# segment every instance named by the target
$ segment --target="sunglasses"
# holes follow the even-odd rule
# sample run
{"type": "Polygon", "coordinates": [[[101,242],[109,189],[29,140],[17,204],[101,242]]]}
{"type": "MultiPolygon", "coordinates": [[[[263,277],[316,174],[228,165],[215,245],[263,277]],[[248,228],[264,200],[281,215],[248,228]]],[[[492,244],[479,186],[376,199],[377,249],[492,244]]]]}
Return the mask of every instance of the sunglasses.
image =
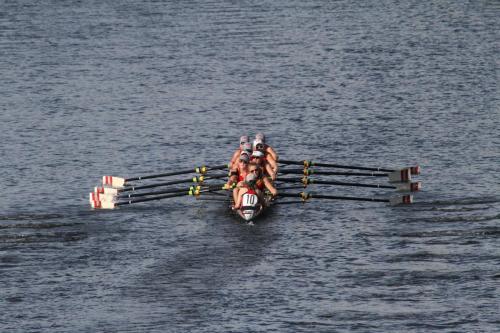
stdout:
{"type": "Polygon", "coordinates": [[[264,148],[264,146],[260,144],[258,144],[257,146],[256,144],[256,149],[259,150],[265,149],[264,148]]]}
{"type": "Polygon", "coordinates": [[[244,160],[239,160],[239,162],[244,164],[248,164],[248,162],[244,160]]]}
{"type": "Polygon", "coordinates": [[[248,142],[240,142],[240,145],[243,145],[247,143],[248,142]]]}

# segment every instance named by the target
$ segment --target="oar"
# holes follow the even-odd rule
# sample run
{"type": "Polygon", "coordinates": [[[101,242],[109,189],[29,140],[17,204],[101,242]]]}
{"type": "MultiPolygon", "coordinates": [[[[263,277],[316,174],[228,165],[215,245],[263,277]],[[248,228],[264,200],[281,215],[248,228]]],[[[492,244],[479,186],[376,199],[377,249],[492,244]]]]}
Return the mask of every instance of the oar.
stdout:
{"type": "Polygon", "coordinates": [[[137,203],[163,199],[183,196],[192,195],[189,191],[185,191],[182,193],[172,193],[159,196],[152,197],[146,198],[132,199],[125,201],[121,201],[117,202],[105,200],[97,201],[91,201],[91,207],[95,209],[113,209],[123,205],[125,205],[137,203]]]}
{"type": "Polygon", "coordinates": [[[352,172],[343,172],[325,171],[309,169],[280,169],[279,173],[282,174],[301,174],[307,176],[314,174],[321,175],[333,175],[356,176],[365,176],[384,177],[388,175],[387,173],[376,173],[372,172],[368,173],[352,172]]]}
{"type": "MultiPolygon", "coordinates": [[[[350,165],[342,165],[330,163],[322,163],[314,162],[310,160],[297,161],[283,160],[279,159],[279,163],[293,165],[302,165],[306,168],[315,166],[320,167],[329,167],[345,169],[361,170],[383,172],[393,172],[400,171],[396,169],[377,167],[352,166],[350,165]]],[[[420,165],[409,167],[410,171],[412,175],[419,175],[421,171],[420,165]]]]}
{"type": "Polygon", "coordinates": [[[122,193],[115,195],[116,194],[102,193],[96,192],[90,193],[89,200],[92,206],[92,201],[117,201],[123,199],[157,195],[171,193],[184,193],[188,191],[193,191],[200,186],[195,187],[191,186],[189,189],[183,188],[178,188],[159,191],[144,192],[138,193],[135,192],[131,193],[122,193]]]}
{"type": "Polygon", "coordinates": [[[93,191],[97,193],[116,194],[129,191],[135,191],[143,189],[147,189],[157,187],[182,184],[191,182],[198,183],[202,183],[207,180],[212,179],[217,179],[227,177],[226,175],[215,176],[207,177],[203,176],[195,177],[188,179],[177,180],[173,181],[156,183],[152,184],[136,186],[128,186],[124,188],[95,187],[93,191]]]}
{"type": "Polygon", "coordinates": [[[349,182],[329,181],[312,179],[304,176],[301,180],[286,178],[281,178],[278,180],[287,183],[295,183],[299,181],[306,187],[307,185],[316,184],[332,185],[343,186],[364,187],[371,188],[394,189],[400,192],[415,192],[421,190],[421,182],[405,183],[396,184],[395,186],[391,185],[371,184],[355,183],[349,182]]]}
{"type": "Polygon", "coordinates": [[[390,182],[411,182],[411,174],[410,169],[404,169],[388,173],[364,172],[342,172],[328,171],[316,170],[305,168],[303,169],[289,169],[291,170],[281,169],[280,172],[282,174],[301,174],[305,176],[314,175],[312,174],[321,175],[328,175],[351,176],[357,176],[380,177],[388,177],[390,182]]]}
{"type": "Polygon", "coordinates": [[[114,194],[93,192],[89,196],[89,201],[92,208],[97,209],[99,208],[104,209],[111,209],[124,204],[124,203],[128,203],[128,204],[175,197],[187,195],[198,197],[201,193],[210,192],[226,189],[225,185],[214,185],[204,188],[199,185],[197,186],[192,186],[188,189],[171,189],[160,191],[151,192],[135,193],[124,196],[123,195],[119,196],[114,194]],[[139,197],[149,196],[153,195],[160,195],[142,199],[139,197]]]}
{"type": "Polygon", "coordinates": [[[127,183],[133,181],[149,179],[165,177],[193,173],[198,173],[202,175],[211,170],[219,170],[224,169],[228,167],[228,165],[220,165],[211,167],[207,166],[197,167],[193,169],[189,169],[171,172],[149,175],[126,178],[111,176],[103,176],[103,185],[112,186],[112,187],[121,188],[127,185],[127,183]]]}
{"type": "Polygon", "coordinates": [[[298,193],[279,193],[278,196],[284,197],[301,198],[304,202],[312,198],[322,199],[339,200],[361,201],[380,202],[384,202],[392,204],[390,205],[407,204],[411,204],[413,201],[413,197],[410,195],[405,195],[391,198],[387,199],[376,198],[360,197],[340,196],[328,195],[315,194],[311,193],[302,192],[298,193]]]}

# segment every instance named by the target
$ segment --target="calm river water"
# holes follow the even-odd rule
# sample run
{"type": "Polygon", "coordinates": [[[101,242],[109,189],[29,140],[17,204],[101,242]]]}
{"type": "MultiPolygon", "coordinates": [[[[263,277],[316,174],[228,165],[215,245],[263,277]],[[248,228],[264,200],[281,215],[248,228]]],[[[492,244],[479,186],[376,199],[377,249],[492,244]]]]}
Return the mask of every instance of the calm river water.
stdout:
{"type": "MultiPolygon", "coordinates": [[[[4,192],[0,200],[0,332],[499,332],[500,287],[500,117],[498,85],[500,10],[499,1],[308,1],[48,1],[1,0],[0,4],[0,172],[4,192]],[[413,206],[393,207],[378,203],[310,200],[306,205],[277,205],[253,226],[242,224],[222,203],[182,198],[140,204],[111,211],[91,211],[87,196],[103,175],[133,176],[202,165],[227,163],[242,134],[252,134],[264,132],[281,157],[360,165],[399,167],[421,164],[423,191],[416,194],[413,206]]],[[[329,186],[320,188],[321,193],[388,197],[392,192],[329,186]]]]}

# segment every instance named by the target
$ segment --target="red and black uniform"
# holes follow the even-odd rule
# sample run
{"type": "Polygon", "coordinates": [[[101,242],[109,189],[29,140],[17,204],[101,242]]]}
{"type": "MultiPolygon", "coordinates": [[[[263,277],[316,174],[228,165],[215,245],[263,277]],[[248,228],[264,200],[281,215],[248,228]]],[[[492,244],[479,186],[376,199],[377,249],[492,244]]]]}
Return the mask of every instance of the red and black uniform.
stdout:
{"type": "Polygon", "coordinates": [[[249,173],[242,173],[240,169],[239,168],[235,170],[233,170],[231,171],[230,176],[236,176],[237,178],[237,182],[239,182],[244,181],[246,176],[249,173]]]}
{"type": "Polygon", "coordinates": [[[247,189],[247,192],[245,193],[252,194],[256,194],[255,189],[259,187],[258,186],[256,182],[249,183],[245,181],[242,186],[242,187],[247,189]]]}

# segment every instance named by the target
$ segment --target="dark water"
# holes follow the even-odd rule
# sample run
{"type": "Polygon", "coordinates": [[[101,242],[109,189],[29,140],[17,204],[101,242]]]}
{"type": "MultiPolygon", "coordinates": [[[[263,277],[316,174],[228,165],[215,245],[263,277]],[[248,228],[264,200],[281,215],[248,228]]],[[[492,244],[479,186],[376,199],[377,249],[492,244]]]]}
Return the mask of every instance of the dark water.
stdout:
{"type": "MultiPolygon", "coordinates": [[[[0,332],[448,332],[498,332],[500,303],[500,153],[500,119],[498,82],[500,10],[499,1],[149,1],[0,1],[0,171],[4,192],[0,200],[0,332]],[[86,196],[105,174],[131,176],[207,163],[225,163],[242,133],[265,132],[282,157],[390,167],[421,164],[424,189],[412,207],[389,207],[383,204],[336,201],[277,206],[254,226],[241,225],[221,203],[179,199],[137,205],[113,211],[90,211],[86,196]]],[[[386,195],[390,192],[329,187],[330,194],[386,195]]]]}

